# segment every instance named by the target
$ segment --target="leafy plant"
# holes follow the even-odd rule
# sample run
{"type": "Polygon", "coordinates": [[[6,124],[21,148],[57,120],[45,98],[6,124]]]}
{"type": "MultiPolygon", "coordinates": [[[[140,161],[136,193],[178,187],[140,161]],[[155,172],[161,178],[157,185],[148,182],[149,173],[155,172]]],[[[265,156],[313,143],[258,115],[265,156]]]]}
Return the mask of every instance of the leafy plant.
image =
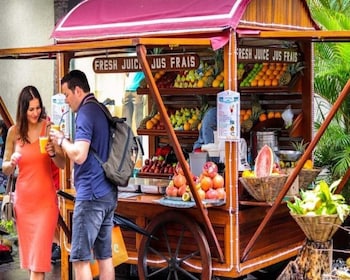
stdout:
{"type": "Polygon", "coordinates": [[[6,229],[6,230],[10,235],[14,235],[16,234],[16,230],[15,225],[13,221],[10,221],[0,220],[0,226],[1,226],[6,229]]]}
{"type": "Polygon", "coordinates": [[[343,222],[350,212],[350,206],[345,202],[345,198],[340,194],[334,194],[335,191],[341,180],[339,179],[331,184],[330,186],[324,181],[320,181],[313,190],[301,190],[300,197],[295,197],[294,202],[288,201],[287,205],[291,212],[295,214],[310,215],[332,215],[337,214],[343,222]]]}

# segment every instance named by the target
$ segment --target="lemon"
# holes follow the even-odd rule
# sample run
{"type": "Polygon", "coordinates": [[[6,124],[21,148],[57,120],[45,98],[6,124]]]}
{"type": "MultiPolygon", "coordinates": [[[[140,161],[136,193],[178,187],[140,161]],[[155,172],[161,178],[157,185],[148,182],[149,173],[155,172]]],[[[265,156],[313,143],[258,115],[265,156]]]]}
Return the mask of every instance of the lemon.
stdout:
{"type": "Polygon", "coordinates": [[[254,177],[255,176],[253,171],[249,170],[244,170],[242,174],[242,177],[254,177]]]}

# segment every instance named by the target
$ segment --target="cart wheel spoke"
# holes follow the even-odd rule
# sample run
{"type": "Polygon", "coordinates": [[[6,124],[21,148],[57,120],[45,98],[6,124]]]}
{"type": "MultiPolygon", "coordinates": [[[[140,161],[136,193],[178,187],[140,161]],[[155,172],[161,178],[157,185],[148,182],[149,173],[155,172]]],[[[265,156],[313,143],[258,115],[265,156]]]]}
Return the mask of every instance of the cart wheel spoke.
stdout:
{"type": "Polygon", "coordinates": [[[183,262],[188,259],[192,258],[196,256],[200,256],[200,252],[199,251],[195,251],[197,252],[194,252],[186,256],[183,257],[178,261],[183,262]]]}
{"type": "Polygon", "coordinates": [[[156,237],[157,239],[152,238],[148,236],[142,236],[138,254],[138,267],[139,279],[144,280],[160,279],[179,280],[189,279],[196,280],[210,280],[212,275],[212,267],[211,256],[209,246],[205,236],[202,230],[192,217],[173,211],[163,213],[148,224],[147,230],[151,235],[156,237]]]}
{"type": "Polygon", "coordinates": [[[151,247],[149,247],[149,250],[153,253],[157,255],[168,262],[169,260],[169,258],[168,258],[163,254],[157,250],[151,247]]]}
{"type": "Polygon", "coordinates": [[[183,240],[184,232],[185,228],[183,227],[182,226],[182,230],[180,235],[179,238],[177,245],[176,252],[175,256],[178,256],[180,248],[181,248],[182,240],[183,240]]]}

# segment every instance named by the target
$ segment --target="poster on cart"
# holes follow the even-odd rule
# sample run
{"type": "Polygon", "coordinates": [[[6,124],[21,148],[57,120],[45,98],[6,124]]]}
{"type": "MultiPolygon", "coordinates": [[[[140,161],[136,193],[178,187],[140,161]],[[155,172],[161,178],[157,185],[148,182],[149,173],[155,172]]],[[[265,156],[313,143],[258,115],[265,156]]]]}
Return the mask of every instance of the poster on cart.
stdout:
{"type": "Polygon", "coordinates": [[[69,105],[65,103],[65,95],[61,93],[59,93],[52,96],[51,113],[51,120],[54,124],[59,125],[60,129],[60,130],[64,132],[66,138],[70,138],[70,117],[71,115],[69,105]]]}

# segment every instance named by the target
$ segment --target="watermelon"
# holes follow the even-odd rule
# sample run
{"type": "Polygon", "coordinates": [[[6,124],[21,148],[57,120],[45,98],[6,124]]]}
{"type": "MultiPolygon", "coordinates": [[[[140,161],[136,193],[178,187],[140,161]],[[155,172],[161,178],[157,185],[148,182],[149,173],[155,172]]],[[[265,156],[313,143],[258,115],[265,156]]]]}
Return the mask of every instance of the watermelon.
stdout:
{"type": "Polygon", "coordinates": [[[273,169],[274,163],[273,152],[269,145],[264,145],[260,150],[255,160],[255,165],[254,172],[256,177],[264,177],[271,176],[273,169]]]}

